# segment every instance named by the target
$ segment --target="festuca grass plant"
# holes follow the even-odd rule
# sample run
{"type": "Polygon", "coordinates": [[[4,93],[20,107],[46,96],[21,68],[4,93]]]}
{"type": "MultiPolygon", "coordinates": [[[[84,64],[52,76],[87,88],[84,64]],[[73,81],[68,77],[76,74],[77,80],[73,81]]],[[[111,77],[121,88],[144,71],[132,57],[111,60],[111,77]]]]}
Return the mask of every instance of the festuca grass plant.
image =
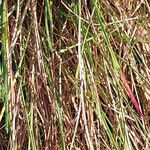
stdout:
{"type": "Polygon", "coordinates": [[[5,0],[1,0],[0,3],[0,149],[21,150],[40,150],[44,149],[48,150],[52,149],[73,150],[145,150],[150,149],[150,126],[149,122],[150,112],[150,18],[149,20],[150,6],[148,0],[138,1],[124,1],[90,0],[86,1],[52,0],[13,0],[9,1],[5,0]]]}

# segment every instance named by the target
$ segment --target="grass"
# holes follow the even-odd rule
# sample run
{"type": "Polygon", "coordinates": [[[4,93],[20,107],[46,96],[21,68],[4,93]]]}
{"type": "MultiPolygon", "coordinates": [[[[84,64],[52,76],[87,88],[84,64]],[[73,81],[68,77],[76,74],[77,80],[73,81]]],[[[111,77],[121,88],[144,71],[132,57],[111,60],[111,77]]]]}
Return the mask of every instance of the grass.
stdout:
{"type": "Polygon", "coordinates": [[[150,116],[150,43],[149,38],[150,24],[149,17],[150,7],[148,0],[144,0],[140,2],[127,1],[100,1],[96,0],[90,1],[56,1],[48,0],[6,1],[2,0],[0,3],[0,105],[0,149],[24,150],[49,149],[75,150],[82,149],[97,150],[101,149],[116,150],[148,150],[150,147],[150,126],[149,122],[150,116]]]}

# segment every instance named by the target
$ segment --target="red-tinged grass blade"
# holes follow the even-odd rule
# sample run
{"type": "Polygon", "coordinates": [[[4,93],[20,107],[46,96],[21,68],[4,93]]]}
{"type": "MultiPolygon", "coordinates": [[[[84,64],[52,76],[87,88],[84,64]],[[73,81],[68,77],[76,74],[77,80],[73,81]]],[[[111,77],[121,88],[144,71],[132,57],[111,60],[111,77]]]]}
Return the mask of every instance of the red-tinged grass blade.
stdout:
{"type": "Polygon", "coordinates": [[[123,83],[123,85],[124,85],[128,95],[130,98],[132,103],[136,110],[142,118],[144,115],[142,111],[139,106],[138,102],[135,97],[126,79],[125,75],[121,72],[120,77],[121,75],[121,79],[123,83]]]}

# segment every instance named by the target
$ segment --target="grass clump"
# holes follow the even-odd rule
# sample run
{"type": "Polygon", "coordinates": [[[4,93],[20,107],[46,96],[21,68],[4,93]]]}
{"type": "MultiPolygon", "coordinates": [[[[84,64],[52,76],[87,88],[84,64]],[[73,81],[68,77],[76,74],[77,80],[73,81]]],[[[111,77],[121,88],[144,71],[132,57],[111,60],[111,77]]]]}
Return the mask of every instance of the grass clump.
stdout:
{"type": "Polygon", "coordinates": [[[141,149],[145,150],[150,148],[150,134],[149,130],[150,104],[150,50],[149,31],[150,23],[149,18],[150,7],[147,0],[139,2],[129,1],[100,1],[96,0],[82,1],[56,1],[48,0],[6,1],[2,0],[0,3],[0,105],[0,149],[34,149],[61,149],[65,150],[70,149],[88,149],[93,150],[97,149],[132,150],[136,150],[141,149]]]}

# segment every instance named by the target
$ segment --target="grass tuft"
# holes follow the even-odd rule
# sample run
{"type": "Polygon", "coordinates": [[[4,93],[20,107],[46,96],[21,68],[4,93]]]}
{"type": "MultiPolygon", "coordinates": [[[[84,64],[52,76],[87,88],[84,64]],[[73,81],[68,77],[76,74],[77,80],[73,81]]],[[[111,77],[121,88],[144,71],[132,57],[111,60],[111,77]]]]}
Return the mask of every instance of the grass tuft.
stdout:
{"type": "Polygon", "coordinates": [[[13,0],[9,1],[3,0],[0,3],[0,149],[25,150],[48,149],[76,150],[81,149],[97,150],[101,149],[116,150],[150,150],[150,46],[150,23],[149,19],[150,7],[148,0],[138,1],[99,1],[97,0],[79,1],[29,0],[25,1],[13,0]]]}

